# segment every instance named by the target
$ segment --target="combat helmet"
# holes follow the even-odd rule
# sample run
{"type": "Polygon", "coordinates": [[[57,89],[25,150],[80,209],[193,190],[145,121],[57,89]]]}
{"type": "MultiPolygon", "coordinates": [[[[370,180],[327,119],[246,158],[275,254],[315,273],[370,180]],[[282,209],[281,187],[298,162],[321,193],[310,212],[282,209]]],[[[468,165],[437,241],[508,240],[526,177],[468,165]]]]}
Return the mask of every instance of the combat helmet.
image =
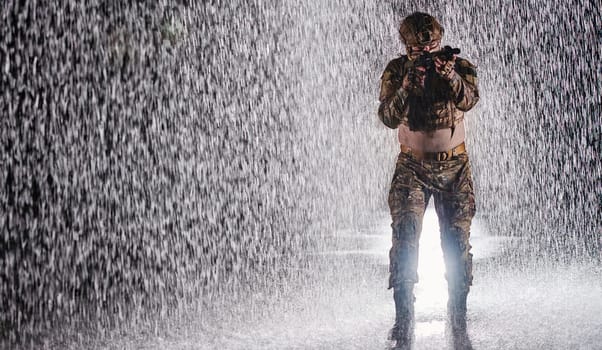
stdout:
{"type": "Polygon", "coordinates": [[[401,41],[407,46],[425,46],[434,41],[440,41],[444,33],[444,29],[434,17],[426,13],[420,12],[415,12],[403,19],[400,25],[399,30],[401,41]]]}

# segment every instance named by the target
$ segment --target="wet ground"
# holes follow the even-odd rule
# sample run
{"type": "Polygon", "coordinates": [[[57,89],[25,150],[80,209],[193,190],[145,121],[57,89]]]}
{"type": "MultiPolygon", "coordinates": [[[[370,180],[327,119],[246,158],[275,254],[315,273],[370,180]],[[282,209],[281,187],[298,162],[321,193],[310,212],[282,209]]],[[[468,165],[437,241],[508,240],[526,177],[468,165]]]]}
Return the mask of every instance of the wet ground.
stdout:
{"type": "MultiPolygon", "coordinates": [[[[209,306],[190,314],[186,320],[168,326],[160,325],[151,333],[108,334],[103,341],[85,344],[88,348],[120,349],[387,349],[390,345],[386,338],[394,317],[392,292],[386,289],[390,235],[389,220],[385,218],[375,226],[361,231],[341,231],[329,239],[328,249],[315,254],[312,265],[299,273],[304,276],[303,283],[280,286],[274,286],[273,290],[253,293],[241,298],[230,298],[237,292],[224,293],[209,306]]],[[[472,241],[475,266],[474,285],[469,296],[468,331],[473,349],[602,349],[602,267],[595,264],[564,265],[536,264],[525,266],[508,266],[492,263],[501,251],[518,243],[506,238],[487,236],[476,221],[473,225],[472,241]]],[[[426,213],[422,238],[419,273],[421,281],[416,288],[416,324],[414,349],[454,349],[446,323],[446,287],[435,213],[430,207],[426,213]]]]}

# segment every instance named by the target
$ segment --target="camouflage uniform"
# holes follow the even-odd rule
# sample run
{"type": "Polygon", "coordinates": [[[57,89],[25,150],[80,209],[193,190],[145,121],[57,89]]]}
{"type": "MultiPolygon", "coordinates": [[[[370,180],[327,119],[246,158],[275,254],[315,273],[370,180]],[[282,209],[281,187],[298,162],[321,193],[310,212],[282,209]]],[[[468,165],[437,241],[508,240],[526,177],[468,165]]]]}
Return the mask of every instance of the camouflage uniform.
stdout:
{"type": "MultiPolygon", "coordinates": [[[[407,326],[413,319],[413,285],[418,282],[417,268],[419,240],[424,212],[431,196],[433,195],[440,228],[441,243],[444,254],[450,299],[449,306],[461,312],[450,312],[451,316],[459,315],[465,326],[466,296],[472,281],[472,257],[469,241],[471,221],[475,213],[475,203],[469,158],[466,152],[443,157],[437,160],[422,160],[403,150],[398,157],[388,199],[392,220],[393,237],[390,253],[390,271],[389,288],[393,288],[396,307],[396,321],[391,338],[401,340],[408,335],[407,326]]],[[[466,60],[458,57],[453,68],[455,72],[448,81],[436,73],[426,76],[424,93],[420,94],[402,88],[403,77],[413,68],[414,62],[405,54],[388,63],[381,77],[380,105],[378,113],[380,120],[387,126],[394,129],[403,124],[413,131],[431,131],[450,127],[453,133],[456,125],[463,120],[464,113],[472,108],[479,99],[475,66],[466,60]]],[[[444,29],[437,24],[438,28],[428,27],[428,31],[419,32],[420,36],[425,33],[428,40],[439,40],[444,29]]],[[[402,37],[408,38],[406,21],[400,30],[402,37]]]]}
{"type": "Polygon", "coordinates": [[[413,131],[430,131],[445,128],[452,128],[464,119],[464,113],[472,108],[479,100],[476,71],[475,67],[468,61],[457,57],[454,69],[456,73],[451,80],[447,81],[436,75],[430,75],[425,83],[429,85],[429,93],[422,96],[410,93],[401,88],[402,80],[415,63],[405,55],[404,55],[389,62],[381,78],[381,89],[379,98],[381,102],[378,115],[382,122],[387,126],[394,129],[401,123],[407,126],[413,131]]]}
{"type": "Polygon", "coordinates": [[[390,253],[390,268],[389,289],[404,283],[417,283],[418,248],[423,216],[426,207],[431,196],[433,196],[439,221],[441,239],[447,271],[447,278],[450,284],[450,289],[467,291],[472,281],[472,263],[469,240],[471,220],[475,212],[475,204],[469,159],[466,152],[443,161],[420,161],[404,153],[400,153],[396,165],[388,200],[392,218],[393,238],[390,253]]]}
{"type": "MultiPolygon", "coordinates": [[[[388,200],[393,222],[393,246],[390,253],[390,274],[389,288],[393,288],[398,284],[407,282],[418,283],[417,272],[418,242],[420,234],[422,219],[429,198],[433,195],[440,226],[442,243],[447,269],[447,279],[466,291],[472,282],[470,245],[468,241],[471,220],[475,212],[475,205],[470,164],[467,152],[442,161],[420,161],[402,152],[398,158],[388,200]]],[[[452,81],[446,81],[438,77],[431,77],[430,87],[435,91],[431,96],[415,96],[400,89],[401,79],[413,63],[405,55],[390,62],[384,72],[381,81],[381,87],[379,116],[384,124],[391,128],[395,128],[402,123],[412,130],[421,130],[426,131],[444,128],[452,128],[463,119],[465,111],[469,110],[479,99],[478,94],[475,67],[466,60],[458,57],[455,69],[457,73],[452,81]]]]}

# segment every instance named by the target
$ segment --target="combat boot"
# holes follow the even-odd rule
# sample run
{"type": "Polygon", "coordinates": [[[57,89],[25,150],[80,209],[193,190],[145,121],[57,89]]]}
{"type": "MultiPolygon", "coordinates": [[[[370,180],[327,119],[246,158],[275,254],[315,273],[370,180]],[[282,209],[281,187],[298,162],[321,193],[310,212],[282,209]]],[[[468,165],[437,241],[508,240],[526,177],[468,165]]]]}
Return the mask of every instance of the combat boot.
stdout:
{"type": "Polygon", "coordinates": [[[394,288],[394,297],[396,312],[395,324],[391,330],[390,339],[395,341],[394,349],[410,349],[413,336],[414,310],[414,302],[415,300],[413,292],[414,284],[405,284],[402,286],[394,288]]]}
{"type": "Polygon", "coordinates": [[[448,305],[448,310],[454,348],[456,350],[473,350],[472,345],[467,332],[467,322],[466,318],[467,310],[467,298],[468,290],[464,291],[450,291],[448,305]]]}

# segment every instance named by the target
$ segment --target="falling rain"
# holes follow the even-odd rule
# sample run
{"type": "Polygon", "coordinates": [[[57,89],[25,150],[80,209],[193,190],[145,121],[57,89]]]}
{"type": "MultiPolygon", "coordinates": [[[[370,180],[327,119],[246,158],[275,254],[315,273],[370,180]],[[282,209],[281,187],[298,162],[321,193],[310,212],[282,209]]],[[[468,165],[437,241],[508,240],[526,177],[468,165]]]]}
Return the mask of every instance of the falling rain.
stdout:
{"type": "MultiPolygon", "coordinates": [[[[602,163],[602,15],[599,1],[572,0],[560,3],[536,1],[372,1],[352,0],[280,1],[73,1],[5,0],[0,7],[0,349],[383,349],[394,317],[392,298],[386,287],[391,232],[386,197],[398,148],[395,132],[381,125],[376,114],[380,76],[386,63],[403,52],[396,29],[402,17],[418,9],[435,15],[446,29],[443,44],[451,44],[478,67],[481,102],[466,115],[467,139],[472,165],[478,212],[472,227],[475,283],[469,297],[468,332],[475,349],[601,349],[602,311],[602,163]]],[[[445,323],[445,284],[436,218],[431,207],[425,216],[417,292],[415,349],[452,349],[445,323]]]]}

